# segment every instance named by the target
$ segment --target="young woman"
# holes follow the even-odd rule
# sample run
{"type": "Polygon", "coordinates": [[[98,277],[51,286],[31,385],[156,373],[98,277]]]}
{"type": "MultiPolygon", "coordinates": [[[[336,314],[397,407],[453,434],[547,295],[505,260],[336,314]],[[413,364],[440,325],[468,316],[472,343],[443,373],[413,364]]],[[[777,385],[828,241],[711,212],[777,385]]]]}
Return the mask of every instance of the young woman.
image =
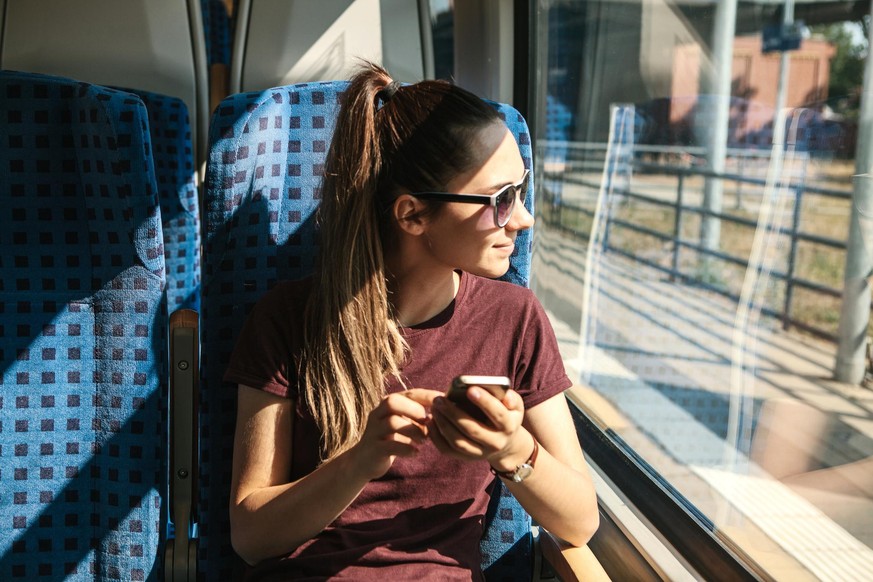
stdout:
{"type": "Polygon", "coordinates": [[[522,203],[528,179],[516,142],[493,108],[474,95],[448,83],[432,80],[402,87],[383,70],[371,64],[354,77],[345,92],[325,170],[320,217],[320,263],[312,279],[278,284],[252,309],[225,378],[240,385],[230,513],[234,548],[253,568],[254,579],[481,579],[479,547],[485,510],[496,473],[537,522],[574,545],[585,544],[598,526],[595,495],[563,393],[569,384],[548,319],[530,290],[491,279],[506,273],[517,233],[534,223],[522,203]],[[462,374],[509,376],[513,387],[501,400],[479,387],[468,388],[467,398],[484,412],[488,422],[477,421],[443,396],[453,377],[462,374]]]}

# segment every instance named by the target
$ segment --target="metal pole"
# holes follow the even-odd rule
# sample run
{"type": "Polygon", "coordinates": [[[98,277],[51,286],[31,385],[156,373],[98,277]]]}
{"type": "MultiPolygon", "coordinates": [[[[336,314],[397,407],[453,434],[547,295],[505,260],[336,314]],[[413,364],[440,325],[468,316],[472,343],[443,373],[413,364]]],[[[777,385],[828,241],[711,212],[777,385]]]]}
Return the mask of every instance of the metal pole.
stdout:
{"type": "MultiPolygon", "coordinates": [[[[723,194],[724,184],[720,175],[724,174],[729,123],[732,67],[737,5],[737,0],[724,0],[717,3],[713,37],[713,65],[714,69],[709,86],[704,88],[712,105],[713,111],[712,122],[707,132],[708,140],[707,146],[709,169],[718,176],[706,178],[702,208],[710,212],[702,216],[700,230],[701,248],[708,250],[718,250],[720,246],[720,219],[713,214],[720,214],[723,207],[723,194]]],[[[709,257],[706,255],[701,265],[704,279],[709,279],[709,257]]]]}
{"type": "MultiPolygon", "coordinates": [[[[835,365],[835,377],[838,381],[856,384],[862,383],[865,372],[865,340],[870,317],[871,292],[869,279],[873,270],[873,175],[873,146],[870,142],[873,131],[873,58],[869,55],[866,59],[858,127],[854,183],[846,261],[844,287],[838,332],[838,348],[835,365]]],[[[868,38],[869,46],[873,46],[873,27],[868,38]]]]}
{"type": "MultiPolygon", "coordinates": [[[[778,163],[777,176],[781,174],[781,166],[785,145],[786,118],[785,109],[787,102],[787,91],[789,82],[790,62],[790,52],[783,49],[780,55],[780,64],[775,107],[775,115],[773,135],[773,149],[776,159],[770,161],[778,163]]],[[[783,12],[783,33],[787,30],[789,25],[793,23],[794,9],[794,0],[786,0],[783,12]]]]}
{"type": "Polygon", "coordinates": [[[794,206],[792,218],[792,225],[790,234],[791,238],[789,249],[788,263],[786,273],[784,306],[783,315],[783,329],[788,330],[791,323],[791,305],[792,303],[795,279],[796,260],[799,238],[799,231],[802,207],[802,200],[804,189],[804,184],[802,181],[794,190],[794,206]]]}
{"type": "Polygon", "coordinates": [[[740,210],[743,206],[742,198],[743,194],[743,187],[745,175],[747,153],[743,151],[737,154],[738,172],[740,179],[736,181],[736,190],[735,209],[740,210]]]}
{"type": "Polygon", "coordinates": [[[681,171],[678,175],[677,192],[677,197],[675,206],[674,233],[672,263],[672,269],[670,278],[671,282],[675,281],[679,272],[679,257],[681,244],[682,230],[682,214],[684,203],[684,183],[685,173],[681,171]]]}

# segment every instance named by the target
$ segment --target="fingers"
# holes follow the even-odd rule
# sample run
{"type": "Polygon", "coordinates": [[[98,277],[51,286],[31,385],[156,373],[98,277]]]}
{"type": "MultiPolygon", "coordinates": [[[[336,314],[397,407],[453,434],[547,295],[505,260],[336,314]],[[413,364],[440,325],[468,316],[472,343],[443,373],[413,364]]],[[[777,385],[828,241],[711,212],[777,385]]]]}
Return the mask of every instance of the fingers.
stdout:
{"type": "Polygon", "coordinates": [[[396,457],[410,457],[417,454],[422,443],[427,440],[427,411],[420,403],[399,394],[393,394],[384,398],[375,409],[370,412],[364,434],[352,449],[351,455],[358,470],[369,479],[379,478],[391,467],[396,457]]]}
{"type": "Polygon", "coordinates": [[[408,444],[419,445],[427,440],[428,434],[428,429],[427,424],[416,422],[400,416],[392,415],[386,419],[386,429],[385,436],[389,437],[396,442],[408,444]]]}
{"type": "Polygon", "coordinates": [[[458,443],[463,442],[463,439],[455,439],[451,441],[444,436],[440,429],[435,428],[430,431],[430,439],[438,451],[448,456],[465,460],[473,461],[483,458],[483,454],[466,453],[459,451],[457,447],[458,443]]]}
{"type": "Polygon", "coordinates": [[[480,388],[471,388],[468,392],[471,401],[485,412],[493,425],[484,424],[471,417],[453,403],[443,398],[435,400],[433,408],[433,418],[429,437],[440,451],[454,457],[468,460],[481,459],[489,459],[504,452],[516,438],[524,415],[523,401],[517,393],[509,391],[502,401],[494,398],[491,394],[480,388]]]}
{"type": "Polygon", "coordinates": [[[391,394],[384,398],[370,416],[369,422],[371,435],[378,440],[396,443],[409,447],[409,450],[403,450],[396,453],[404,456],[414,453],[421,444],[428,439],[428,422],[431,418],[430,406],[434,399],[442,393],[436,391],[421,389],[415,389],[391,394]]]}
{"type": "Polygon", "coordinates": [[[488,458],[504,450],[520,427],[524,414],[523,400],[516,392],[509,390],[501,401],[483,388],[474,386],[469,389],[466,394],[471,403],[481,409],[489,420],[491,424],[478,421],[444,397],[444,392],[417,388],[391,394],[385,397],[370,416],[368,432],[372,443],[385,454],[396,456],[410,456],[416,454],[420,446],[429,438],[440,452],[459,458],[469,460],[488,458]]]}
{"type": "Polygon", "coordinates": [[[434,391],[421,389],[415,389],[391,394],[384,398],[380,404],[374,412],[384,417],[395,415],[407,418],[412,421],[422,424],[428,420],[430,407],[433,399],[440,394],[434,391]],[[426,393],[433,393],[435,396],[430,396],[426,393]]]}
{"type": "Polygon", "coordinates": [[[521,422],[524,412],[523,399],[514,391],[509,389],[501,401],[485,389],[473,386],[469,388],[466,393],[467,398],[473,406],[481,410],[490,423],[481,423],[465,412],[462,408],[451,402],[444,399],[439,399],[441,413],[446,415],[462,430],[474,436],[480,432],[476,427],[485,427],[489,429],[507,433],[513,432],[521,422]]]}
{"type": "Polygon", "coordinates": [[[435,399],[444,396],[444,393],[439,391],[429,389],[417,388],[412,388],[398,393],[428,409],[431,408],[435,399]]]}
{"type": "Polygon", "coordinates": [[[516,418],[520,412],[523,416],[524,407],[522,398],[513,390],[508,390],[501,401],[485,389],[473,386],[467,392],[467,398],[481,409],[482,409],[494,427],[500,430],[515,430],[515,420],[520,424],[520,419],[516,418]]]}
{"type": "MultiPolygon", "coordinates": [[[[482,444],[472,438],[468,433],[464,432],[450,415],[452,404],[443,404],[443,400],[438,400],[435,404],[435,413],[432,421],[433,427],[429,432],[430,438],[438,450],[445,454],[470,460],[481,458],[484,453],[482,444]]],[[[468,418],[460,420],[475,425],[479,424],[461,411],[459,412],[468,418]]],[[[476,426],[470,426],[471,430],[475,430],[476,426]]]]}

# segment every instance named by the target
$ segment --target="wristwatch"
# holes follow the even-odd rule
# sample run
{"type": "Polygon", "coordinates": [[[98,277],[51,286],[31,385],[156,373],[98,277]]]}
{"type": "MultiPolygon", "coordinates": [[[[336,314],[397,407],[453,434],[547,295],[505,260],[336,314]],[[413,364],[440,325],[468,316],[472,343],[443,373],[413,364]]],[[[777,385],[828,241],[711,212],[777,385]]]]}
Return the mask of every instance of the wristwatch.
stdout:
{"type": "Polygon", "coordinates": [[[517,466],[514,471],[498,471],[492,467],[491,468],[492,475],[493,474],[512,481],[516,483],[520,483],[529,477],[533,472],[535,463],[539,449],[539,444],[535,437],[533,437],[534,447],[529,459],[529,460],[522,464],[517,466]]]}

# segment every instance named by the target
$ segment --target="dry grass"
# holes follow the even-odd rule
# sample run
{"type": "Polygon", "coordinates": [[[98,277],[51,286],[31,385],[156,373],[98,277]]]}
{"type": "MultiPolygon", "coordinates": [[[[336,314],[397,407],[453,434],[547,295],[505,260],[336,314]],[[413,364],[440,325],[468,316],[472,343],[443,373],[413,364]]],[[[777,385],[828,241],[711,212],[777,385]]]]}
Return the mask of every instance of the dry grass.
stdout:
{"type": "MultiPolygon", "coordinates": [[[[673,262],[673,239],[676,217],[674,208],[620,197],[611,209],[613,218],[663,234],[665,239],[611,224],[609,237],[609,245],[671,269],[673,262]]],[[[805,192],[800,209],[799,232],[846,242],[851,201],[805,192]]],[[[843,288],[845,251],[806,241],[797,241],[793,276],[838,290],[843,288]]],[[[830,334],[836,334],[839,317],[839,299],[795,286],[789,308],[791,317],[830,334]]],[[[704,261],[692,248],[680,250],[678,266],[683,273],[739,295],[746,269],[722,260],[704,261]]],[[[726,181],[724,195],[724,213],[758,223],[762,194],[762,187],[726,181]]],[[[830,161],[826,163],[811,161],[805,169],[806,184],[851,192],[851,178],[854,168],[851,161],[830,161]]],[[[755,229],[743,224],[721,221],[720,250],[743,261],[748,261],[755,241],[755,229]]],[[[562,229],[588,238],[593,218],[584,212],[565,206],[558,211],[544,203],[540,213],[547,224],[559,224],[562,229]]],[[[673,203],[675,199],[676,181],[675,177],[634,175],[633,190],[673,203]]],[[[778,236],[769,250],[768,259],[777,271],[787,273],[791,243],[790,236],[778,236]]],[[[697,212],[684,211],[681,218],[681,240],[693,244],[700,244],[701,217],[697,212]]],[[[771,278],[766,294],[768,306],[779,313],[785,309],[786,284],[771,278]]],[[[701,203],[702,179],[688,178],[685,182],[685,204],[694,206],[701,203]]],[[[793,203],[786,203],[780,224],[791,227],[793,203]]]]}

